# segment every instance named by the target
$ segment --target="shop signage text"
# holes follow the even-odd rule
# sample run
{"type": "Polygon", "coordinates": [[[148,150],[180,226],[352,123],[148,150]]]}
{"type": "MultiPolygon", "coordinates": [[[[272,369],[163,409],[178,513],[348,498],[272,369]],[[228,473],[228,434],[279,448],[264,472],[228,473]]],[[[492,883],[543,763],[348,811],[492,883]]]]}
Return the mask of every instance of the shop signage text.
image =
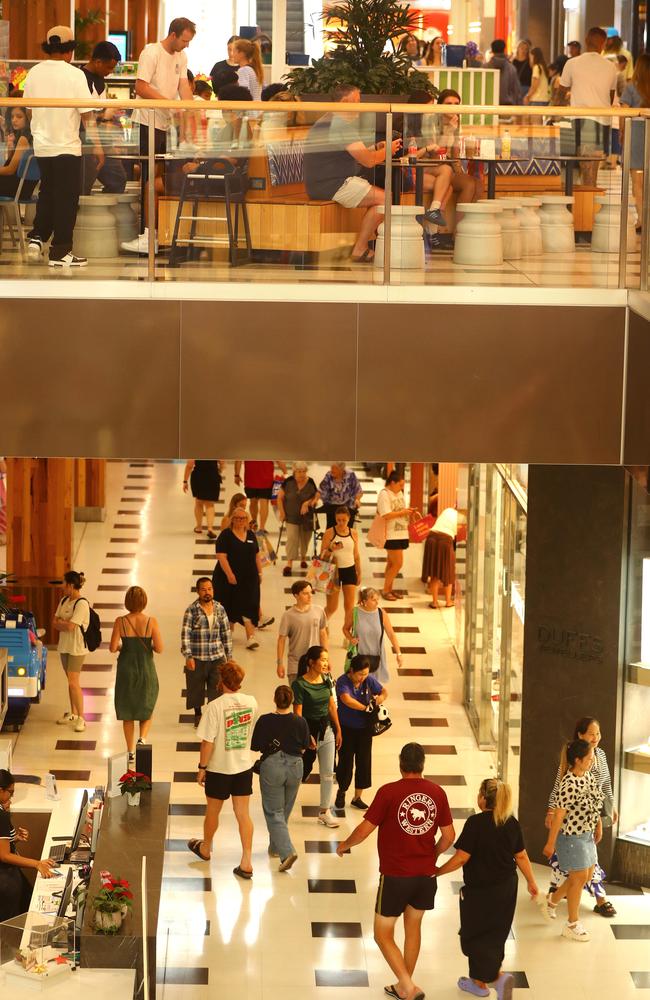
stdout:
{"type": "Polygon", "coordinates": [[[548,625],[539,625],[538,630],[538,647],[540,652],[563,656],[577,660],[602,662],[604,651],[604,643],[601,637],[585,632],[548,625]]]}

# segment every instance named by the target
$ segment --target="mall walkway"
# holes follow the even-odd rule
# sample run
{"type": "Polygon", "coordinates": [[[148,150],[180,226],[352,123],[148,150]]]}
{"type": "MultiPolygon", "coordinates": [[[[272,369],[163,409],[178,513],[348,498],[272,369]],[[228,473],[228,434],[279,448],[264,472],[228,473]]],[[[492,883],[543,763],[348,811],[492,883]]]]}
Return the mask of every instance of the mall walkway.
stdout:
{"type": "MultiPolygon", "coordinates": [[[[336,843],[363,815],[348,808],[337,831],[316,824],[317,787],[303,786],[290,824],[301,856],[291,872],[282,875],[267,854],[267,838],[256,781],[252,807],[255,825],[253,882],[244,885],[231,874],[239,858],[237,833],[229,805],[224,808],[211,865],[200,863],[185,848],[188,837],[200,835],[204,797],[195,780],[198,746],[192,725],[185,721],[182,662],[179,651],[180,620],[197,575],[210,575],[214,564],[213,544],[193,533],[192,500],[181,491],[182,465],[133,460],[108,465],[108,517],[104,524],[79,525],[74,568],[86,572],[86,594],[101,615],[106,641],[126,587],[136,583],[147,589],[150,612],[158,617],[166,649],[158,661],[161,691],[151,733],[155,779],[173,781],[158,952],[159,1000],[203,1000],[232,995],[241,1000],[360,1000],[383,996],[383,986],[394,981],[372,939],[372,916],[378,876],[374,837],[341,860],[334,853],[336,843]]],[[[401,672],[392,661],[389,705],[395,725],[374,746],[374,788],[398,777],[397,754],[403,743],[414,738],[427,746],[427,774],[446,788],[458,832],[473,809],[479,780],[495,772],[491,755],[477,750],[461,704],[462,676],[450,638],[455,611],[431,611],[419,577],[421,550],[415,546],[404,565],[404,599],[388,607],[405,653],[401,672]]],[[[560,928],[543,923],[523,887],[505,964],[531,1000],[584,1000],[639,996],[637,987],[650,989],[649,897],[637,893],[614,896],[618,917],[611,923],[592,914],[586,895],[582,910],[593,941],[582,948],[559,937],[560,928]]],[[[52,766],[61,782],[105,783],[105,758],[123,749],[121,726],[113,717],[114,657],[103,648],[88,657],[83,680],[90,723],[79,737],[53,724],[66,705],[65,687],[56,654],[52,654],[44,703],[34,707],[14,749],[16,773],[41,775],[52,766]]],[[[457,897],[461,873],[441,881],[435,913],[426,916],[417,979],[426,990],[427,1000],[457,997],[456,978],[467,970],[457,942],[457,897]]],[[[256,695],[263,711],[271,710],[278,619],[291,599],[279,565],[265,572],[262,606],[277,622],[259,636],[260,649],[246,651],[241,628],[236,632],[234,656],[248,671],[243,689],[256,695]]],[[[374,549],[363,550],[364,583],[381,584],[384,557],[374,549]]],[[[341,610],[333,621],[331,649],[335,677],[342,671],[341,610]]],[[[370,524],[380,482],[365,480],[362,526],[370,524]]],[[[219,511],[234,490],[230,463],[219,511]]],[[[536,868],[541,888],[546,885],[545,869],[536,868]]],[[[277,524],[271,515],[268,526],[277,537],[277,524]]],[[[310,468],[317,482],[324,469],[310,468]]]]}

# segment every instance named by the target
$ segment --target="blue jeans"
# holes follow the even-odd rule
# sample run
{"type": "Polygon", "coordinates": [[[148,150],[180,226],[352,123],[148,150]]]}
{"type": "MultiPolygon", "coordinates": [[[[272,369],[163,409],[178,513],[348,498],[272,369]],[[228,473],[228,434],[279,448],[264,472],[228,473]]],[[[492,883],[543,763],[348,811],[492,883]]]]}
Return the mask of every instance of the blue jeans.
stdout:
{"type": "Polygon", "coordinates": [[[333,729],[328,725],[322,740],[318,741],[317,748],[317,755],[319,764],[320,784],[320,809],[325,810],[330,808],[333,786],[333,777],[335,754],[335,739],[333,729]]]}
{"type": "Polygon", "coordinates": [[[281,750],[260,763],[260,785],[263,809],[268,830],[271,850],[279,855],[282,860],[296,853],[290,838],[287,823],[294,804],[302,778],[303,770],[302,758],[286,754],[281,750]]]}

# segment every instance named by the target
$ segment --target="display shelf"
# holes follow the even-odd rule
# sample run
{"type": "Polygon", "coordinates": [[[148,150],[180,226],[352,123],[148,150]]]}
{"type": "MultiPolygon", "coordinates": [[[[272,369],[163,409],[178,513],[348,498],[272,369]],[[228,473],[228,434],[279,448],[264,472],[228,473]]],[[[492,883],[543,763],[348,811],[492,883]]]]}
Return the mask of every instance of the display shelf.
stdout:
{"type": "Polygon", "coordinates": [[[650,744],[645,744],[641,746],[632,748],[624,752],[624,768],[635,772],[650,774],[650,744]]]}
{"type": "Polygon", "coordinates": [[[633,684],[650,687],[650,665],[640,662],[628,664],[626,678],[627,682],[633,684]]]}

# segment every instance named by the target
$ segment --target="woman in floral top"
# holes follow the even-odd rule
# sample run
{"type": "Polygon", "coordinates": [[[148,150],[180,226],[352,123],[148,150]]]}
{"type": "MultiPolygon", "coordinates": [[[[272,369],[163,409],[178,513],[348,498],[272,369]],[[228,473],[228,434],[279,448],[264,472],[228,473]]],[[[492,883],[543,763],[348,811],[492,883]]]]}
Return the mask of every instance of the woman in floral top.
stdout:
{"type": "Polygon", "coordinates": [[[562,898],[567,897],[569,919],[561,935],[577,942],[587,942],[591,937],[578,920],[579,901],[583,886],[591,880],[597,859],[596,845],[602,837],[601,811],[603,795],[593,772],[594,748],[588,741],[577,739],[567,745],[566,754],[568,769],[562,778],[556,800],[556,808],[543,853],[549,860],[556,852],[560,868],[568,873],[567,880],[557,889],[548,895],[543,902],[546,917],[554,920],[556,916],[555,909],[562,898]]]}
{"type": "Polygon", "coordinates": [[[354,525],[355,516],[361,501],[363,491],[354,471],[346,469],[346,463],[341,461],[332,463],[331,468],[325,475],[319,486],[320,498],[326,514],[328,528],[334,527],[336,520],[336,510],[345,507],[350,511],[350,527],[354,525]]]}

